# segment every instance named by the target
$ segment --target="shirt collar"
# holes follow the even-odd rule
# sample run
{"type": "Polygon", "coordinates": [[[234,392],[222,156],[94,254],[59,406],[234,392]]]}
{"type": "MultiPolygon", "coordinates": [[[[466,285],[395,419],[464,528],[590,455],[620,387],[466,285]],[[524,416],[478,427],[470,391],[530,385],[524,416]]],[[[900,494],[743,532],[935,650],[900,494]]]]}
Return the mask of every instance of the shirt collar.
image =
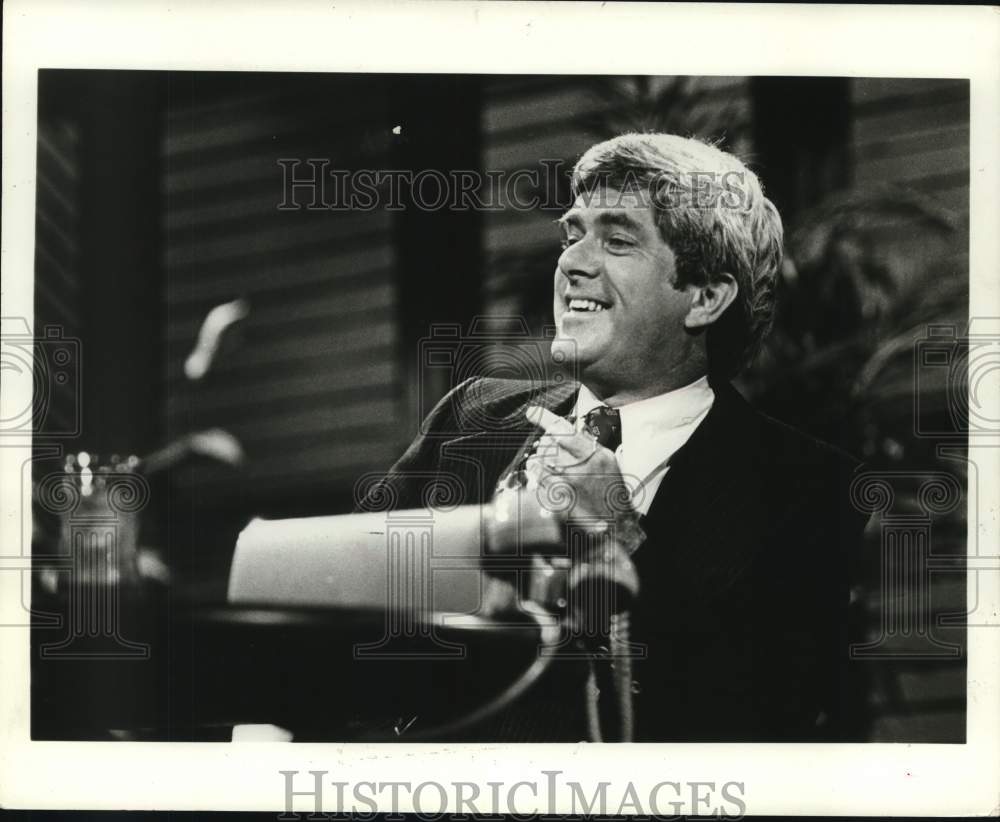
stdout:
{"type": "MultiPolygon", "coordinates": [[[[714,398],[714,393],[709,384],[708,378],[704,376],[684,387],[618,407],[622,421],[623,441],[626,434],[627,427],[632,427],[638,432],[651,425],[659,430],[691,424],[707,412],[714,398]],[[629,420],[633,425],[627,426],[629,420]]],[[[578,421],[592,410],[606,404],[591,392],[586,385],[581,384],[573,414],[578,421]]]]}
{"type": "MultiPolygon", "coordinates": [[[[715,395],[705,376],[686,386],[619,407],[622,435],[622,444],[619,456],[624,458],[623,470],[627,469],[641,478],[680,446],[703,419],[712,405],[715,395]]],[[[585,386],[581,384],[576,403],[574,414],[578,422],[591,410],[605,404],[585,386]]]]}

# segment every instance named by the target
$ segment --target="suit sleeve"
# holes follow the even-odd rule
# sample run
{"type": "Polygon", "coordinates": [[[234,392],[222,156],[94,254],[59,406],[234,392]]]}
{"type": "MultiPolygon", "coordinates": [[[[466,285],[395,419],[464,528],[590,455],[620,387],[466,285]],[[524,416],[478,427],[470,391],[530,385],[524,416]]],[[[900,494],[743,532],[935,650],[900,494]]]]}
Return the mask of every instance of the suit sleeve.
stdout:
{"type": "Polygon", "coordinates": [[[357,490],[355,512],[398,510],[420,507],[423,503],[424,491],[432,482],[439,463],[440,447],[446,439],[445,435],[456,430],[458,411],[462,406],[469,387],[479,378],[471,377],[450,390],[435,406],[424,420],[416,437],[400,458],[384,473],[367,476],[357,490]]]}
{"type": "Polygon", "coordinates": [[[863,565],[864,535],[871,514],[858,510],[851,500],[850,487],[854,478],[866,469],[864,465],[858,465],[844,479],[839,499],[838,518],[826,542],[833,557],[837,581],[836,623],[827,626],[827,635],[833,649],[828,670],[829,682],[826,692],[826,698],[830,720],[829,727],[821,731],[823,741],[858,741],[867,735],[869,683],[869,667],[851,659],[851,644],[863,640],[860,622],[859,604],[854,602],[855,588],[863,565]]]}
{"type": "Polygon", "coordinates": [[[852,697],[859,684],[851,680],[850,643],[852,569],[858,561],[867,517],[856,510],[850,500],[850,483],[861,467],[852,462],[839,465],[826,494],[827,504],[817,508],[816,514],[800,521],[803,527],[797,553],[802,564],[801,586],[787,594],[783,636],[785,642],[784,667],[785,686],[772,695],[779,697],[771,707],[784,718],[780,722],[796,740],[841,741],[853,736],[852,729],[857,726],[857,702],[852,697]]]}

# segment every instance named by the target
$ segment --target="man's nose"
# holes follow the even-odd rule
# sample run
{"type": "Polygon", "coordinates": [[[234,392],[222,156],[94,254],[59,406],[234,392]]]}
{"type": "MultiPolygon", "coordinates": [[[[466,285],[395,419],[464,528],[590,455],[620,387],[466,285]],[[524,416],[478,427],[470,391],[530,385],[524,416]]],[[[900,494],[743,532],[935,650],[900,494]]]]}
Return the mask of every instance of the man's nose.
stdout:
{"type": "Polygon", "coordinates": [[[590,278],[597,276],[600,269],[600,261],[599,250],[594,240],[590,238],[583,238],[565,248],[559,258],[557,264],[559,271],[570,280],[581,277],[590,278]]]}

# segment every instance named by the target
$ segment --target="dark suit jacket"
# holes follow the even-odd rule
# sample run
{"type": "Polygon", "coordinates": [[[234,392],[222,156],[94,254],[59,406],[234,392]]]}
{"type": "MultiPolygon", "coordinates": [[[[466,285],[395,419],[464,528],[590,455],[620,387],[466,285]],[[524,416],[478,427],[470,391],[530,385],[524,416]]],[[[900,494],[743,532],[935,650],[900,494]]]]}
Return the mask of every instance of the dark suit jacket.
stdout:
{"type": "MultiPolygon", "coordinates": [[[[728,383],[713,384],[717,399],[705,419],[675,456],[642,524],[648,538],[634,555],[642,589],[632,611],[633,641],[645,646],[645,658],[634,661],[637,741],[800,741],[837,739],[844,724],[850,556],[866,521],[850,503],[848,488],[858,463],[840,451],[755,411],[728,383]]],[[[571,413],[578,385],[570,382],[533,386],[527,382],[473,378],[456,387],[432,411],[414,442],[376,490],[400,509],[425,505],[436,475],[449,474],[461,484],[464,503],[488,502],[497,482],[539,431],[523,417],[527,404],[539,404],[562,416],[571,413]]],[[[462,739],[490,741],[573,741],[584,739],[582,689],[583,665],[564,662],[521,703],[462,739]]]]}

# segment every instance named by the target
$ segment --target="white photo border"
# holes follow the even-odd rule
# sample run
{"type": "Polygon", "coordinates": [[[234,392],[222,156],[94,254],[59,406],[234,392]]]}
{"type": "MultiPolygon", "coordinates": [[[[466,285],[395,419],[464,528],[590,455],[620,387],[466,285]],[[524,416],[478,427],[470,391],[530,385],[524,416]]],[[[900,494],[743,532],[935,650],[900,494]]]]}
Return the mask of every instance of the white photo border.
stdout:
{"type": "MultiPolygon", "coordinates": [[[[330,72],[790,75],[967,78],[971,81],[970,302],[973,316],[1000,317],[1000,240],[996,197],[1000,187],[999,12],[993,7],[591,3],[291,2],[271,4],[224,2],[56,2],[11,0],[4,5],[2,283],[3,315],[32,318],[38,69],[49,68],[330,72]]],[[[284,810],[283,770],[326,770],[337,781],[459,779],[481,783],[501,779],[512,782],[555,769],[580,781],[631,780],[636,786],[693,780],[743,783],[748,814],[956,815],[997,813],[1000,772],[1000,624],[968,630],[968,734],[963,745],[865,744],[631,744],[608,749],[603,745],[308,744],[30,742],[28,630],[14,627],[0,629],[0,805],[8,808],[284,810]]],[[[30,493],[17,493],[31,441],[0,442],[0,545],[0,624],[16,623],[22,597],[22,575],[9,562],[30,532],[30,493]]],[[[1000,448],[969,448],[982,485],[970,497],[970,545],[1000,545],[999,509],[1000,448]]],[[[986,584],[969,582],[970,604],[979,594],[978,613],[1000,614],[1000,570],[986,584]]],[[[23,408],[25,399],[6,392],[0,402],[23,408]]],[[[1000,420],[996,397],[984,416],[1000,420]]],[[[567,796],[559,796],[555,811],[569,811],[567,796]]],[[[305,797],[295,807],[308,813],[312,803],[305,797]]],[[[525,794],[520,811],[531,812],[530,794],[525,794]]],[[[537,813],[552,810],[539,798],[537,813]]]]}

